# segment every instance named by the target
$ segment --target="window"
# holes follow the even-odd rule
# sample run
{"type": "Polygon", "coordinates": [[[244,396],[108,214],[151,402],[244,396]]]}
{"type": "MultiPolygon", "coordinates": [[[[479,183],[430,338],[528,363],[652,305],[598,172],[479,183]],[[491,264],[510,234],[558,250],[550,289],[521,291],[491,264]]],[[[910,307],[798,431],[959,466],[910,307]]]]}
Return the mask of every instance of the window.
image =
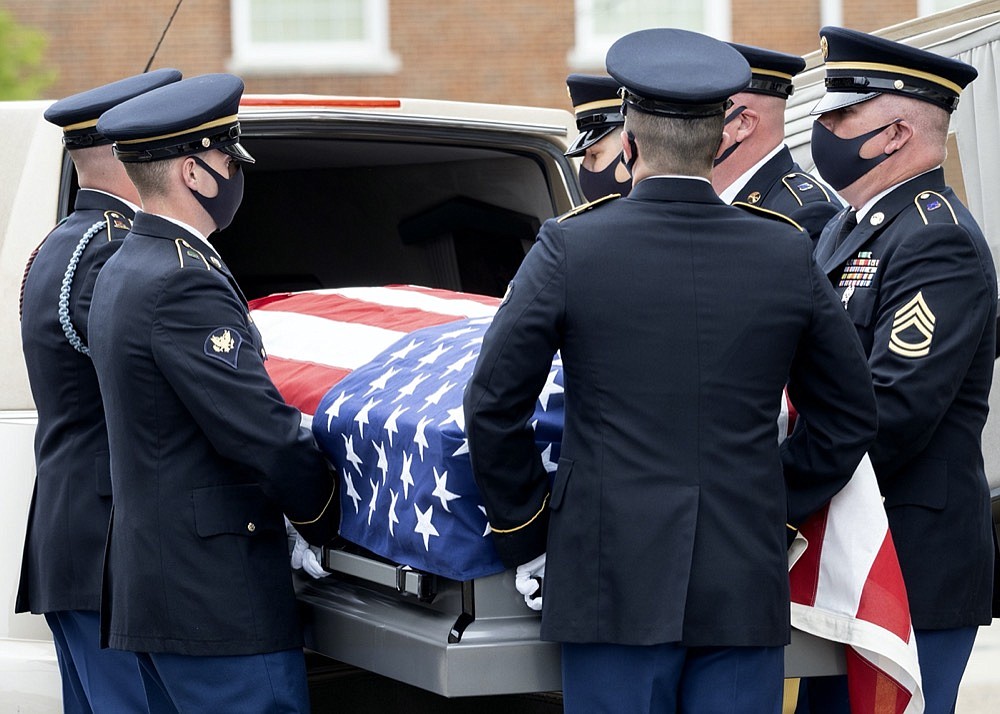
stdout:
{"type": "Polygon", "coordinates": [[[388,0],[232,0],[233,70],[255,72],[285,72],[308,73],[312,72],[391,73],[399,68],[399,59],[389,51],[389,33],[388,0]]]}
{"type": "Polygon", "coordinates": [[[568,61],[572,68],[583,70],[603,69],[607,50],[616,39],[634,30],[656,27],[675,27],[698,31],[720,39],[728,39],[730,35],[730,0],[673,0],[669,2],[650,2],[646,0],[576,0],[576,45],[571,51],[568,61]]]}
{"type": "Polygon", "coordinates": [[[917,6],[918,14],[921,17],[954,8],[963,5],[968,4],[973,0],[918,0],[917,6]]]}

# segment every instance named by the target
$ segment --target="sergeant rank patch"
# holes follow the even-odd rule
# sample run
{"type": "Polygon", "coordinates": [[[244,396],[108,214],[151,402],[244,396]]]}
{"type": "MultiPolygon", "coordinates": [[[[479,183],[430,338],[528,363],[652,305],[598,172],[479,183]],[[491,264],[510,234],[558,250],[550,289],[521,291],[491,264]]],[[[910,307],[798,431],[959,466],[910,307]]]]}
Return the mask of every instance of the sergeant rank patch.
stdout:
{"type": "Polygon", "coordinates": [[[220,327],[213,331],[205,341],[204,351],[207,356],[217,359],[236,369],[237,365],[238,353],[243,340],[238,331],[227,327],[220,327]]]}
{"type": "Polygon", "coordinates": [[[929,353],[936,320],[935,316],[929,308],[922,295],[922,291],[918,293],[895,313],[890,334],[889,350],[903,357],[912,358],[922,357],[929,353]]]}

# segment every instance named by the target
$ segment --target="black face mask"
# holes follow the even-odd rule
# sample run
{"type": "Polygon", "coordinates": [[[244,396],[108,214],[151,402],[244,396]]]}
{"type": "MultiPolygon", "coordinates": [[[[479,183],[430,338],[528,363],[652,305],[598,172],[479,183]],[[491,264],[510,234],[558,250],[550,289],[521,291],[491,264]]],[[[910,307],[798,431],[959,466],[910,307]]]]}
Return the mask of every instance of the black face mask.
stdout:
{"type": "Polygon", "coordinates": [[[231,178],[225,178],[197,156],[191,156],[198,164],[215,178],[218,188],[217,196],[207,197],[192,189],[194,196],[216,224],[216,230],[221,231],[230,225],[242,201],[244,186],[242,167],[237,166],[236,174],[231,178]]]}
{"type": "Polygon", "coordinates": [[[638,157],[638,150],[634,134],[630,129],[626,133],[626,137],[633,157],[628,161],[622,152],[621,160],[625,166],[630,176],[632,176],[634,167],[638,157]]]}
{"type": "MultiPolygon", "coordinates": [[[[717,166],[723,162],[727,158],[739,147],[742,142],[734,142],[734,144],[724,151],[723,154],[716,158],[713,165],[717,166]]],[[[737,118],[747,107],[741,105],[736,108],[725,118],[724,125],[727,125],[737,118]]]]}
{"type": "Polygon", "coordinates": [[[615,176],[615,172],[623,154],[621,154],[601,171],[592,171],[581,166],[579,172],[580,185],[585,197],[590,201],[615,193],[625,196],[629,193],[632,185],[631,178],[620,183],[615,176]]]}
{"type": "Polygon", "coordinates": [[[839,137],[827,128],[819,121],[814,122],[812,131],[811,150],[816,167],[821,176],[833,189],[838,191],[852,184],[891,156],[884,153],[872,158],[867,159],[860,157],[860,150],[867,141],[901,120],[897,119],[869,132],[847,139],[839,137]]]}

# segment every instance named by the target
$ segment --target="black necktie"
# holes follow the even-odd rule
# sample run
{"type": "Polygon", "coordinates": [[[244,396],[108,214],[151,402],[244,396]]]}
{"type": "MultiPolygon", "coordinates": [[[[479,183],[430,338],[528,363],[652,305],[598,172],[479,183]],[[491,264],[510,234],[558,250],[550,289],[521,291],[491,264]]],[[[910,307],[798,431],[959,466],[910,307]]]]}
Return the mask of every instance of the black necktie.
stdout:
{"type": "Polygon", "coordinates": [[[848,213],[843,222],[838,233],[835,244],[835,251],[839,248],[856,226],[858,225],[856,211],[852,209],[848,213]]]}

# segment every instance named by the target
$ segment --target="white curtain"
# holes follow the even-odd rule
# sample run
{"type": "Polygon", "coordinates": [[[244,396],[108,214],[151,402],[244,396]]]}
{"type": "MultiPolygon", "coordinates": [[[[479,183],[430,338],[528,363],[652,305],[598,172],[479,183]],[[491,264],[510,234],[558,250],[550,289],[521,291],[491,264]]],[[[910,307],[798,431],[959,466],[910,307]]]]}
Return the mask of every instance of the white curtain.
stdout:
{"type": "Polygon", "coordinates": [[[959,106],[952,118],[952,129],[956,134],[969,207],[983,229],[992,250],[995,263],[1000,262],[1000,95],[1000,23],[932,49],[970,64],[978,69],[979,75],[962,94],[959,106]]]}

